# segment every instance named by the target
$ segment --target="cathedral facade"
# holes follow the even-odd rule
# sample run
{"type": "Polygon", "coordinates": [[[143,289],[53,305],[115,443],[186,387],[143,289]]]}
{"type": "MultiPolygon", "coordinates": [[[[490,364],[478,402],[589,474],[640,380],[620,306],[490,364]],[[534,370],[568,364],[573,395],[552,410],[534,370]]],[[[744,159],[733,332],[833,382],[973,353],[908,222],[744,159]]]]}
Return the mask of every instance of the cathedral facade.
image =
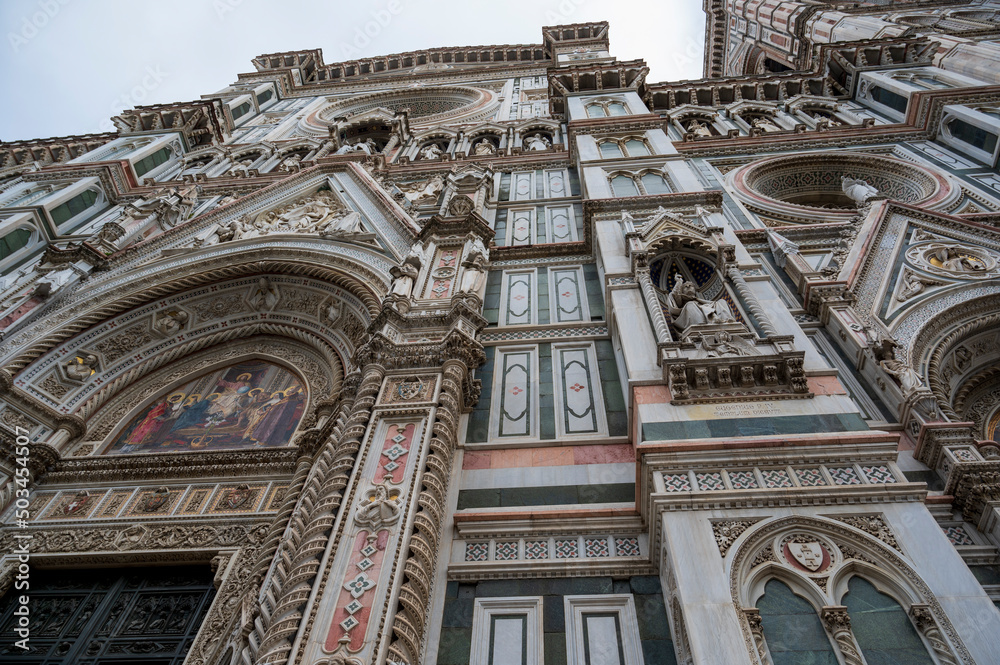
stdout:
{"type": "Polygon", "coordinates": [[[319,50],[261,55],[231,86],[193,101],[140,107],[114,117],[115,133],[0,143],[0,661],[14,665],[809,665],[985,665],[1000,660],[1000,5],[994,1],[707,0],[704,79],[650,83],[645,61],[614,58],[606,22],[544,27],[538,44],[440,48],[330,64],[319,50]]]}

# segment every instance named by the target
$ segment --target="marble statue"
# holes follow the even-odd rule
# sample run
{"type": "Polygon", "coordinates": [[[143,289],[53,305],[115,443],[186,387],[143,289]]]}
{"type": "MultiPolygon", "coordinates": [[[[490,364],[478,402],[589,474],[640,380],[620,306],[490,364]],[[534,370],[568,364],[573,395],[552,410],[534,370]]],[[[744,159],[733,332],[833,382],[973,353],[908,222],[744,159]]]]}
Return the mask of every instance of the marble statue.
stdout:
{"type": "Polygon", "coordinates": [[[987,266],[982,260],[963,251],[959,247],[951,246],[943,246],[937,248],[930,254],[929,258],[937,260],[942,268],[949,271],[961,273],[969,273],[982,272],[987,270],[987,266]]]}
{"type": "Polygon", "coordinates": [[[495,155],[497,151],[495,147],[491,141],[487,139],[483,139],[476,144],[473,150],[473,154],[477,156],[488,155],[495,155]]]}
{"type": "Polygon", "coordinates": [[[842,188],[843,192],[859,207],[863,206],[868,200],[878,194],[878,190],[866,181],[845,176],[841,176],[842,188]]]}
{"type": "Polygon", "coordinates": [[[279,171],[286,172],[290,172],[298,169],[299,166],[302,159],[301,155],[295,153],[290,156],[283,159],[278,169],[279,171]]]}
{"type": "Polygon", "coordinates": [[[320,229],[319,234],[323,237],[334,237],[355,235],[360,233],[364,233],[361,216],[359,212],[351,210],[344,210],[337,214],[320,229]]]}
{"type": "Polygon", "coordinates": [[[423,263],[423,254],[415,245],[405,258],[400,266],[391,270],[391,274],[395,278],[391,288],[391,294],[406,299],[411,297],[416,280],[419,275],[419,270],[423,263]]]}
{"type": "Polygon", "coordinates": [[[422,148],[419,153],[420,159],[427,160],[436,160],[441,158],[445,154],[437,144],[432,143],[422,148]]]}
{"type": "Polygon", "coordinates": [[[782,131],[782,129],[769,118],[761,117],[757,117],[751,122],[751,126],[758,129],[763,132],[773,132],[782,131]]]}
{"type": "Polygon", "coordinates": [[[711,131],[708,126],[697,119],[692,119],[687,126],[687,131],[695,136],[704,137],[711,137],[712,135],[711,131]]]}
{"type": "Polygon", "coordinates": [[[465,293],[477,293],[485,280],[487,271],[486,264],[489,259],[489,252],[480,238],[476,236],[472,243],[466,258],[462,265],[464,269],[459,291],[465,293]]]}
{"type": "Polygon", "coordinates": [[[904,396],[908,396],[923,386],[923,381],[919,374],[905,363],[901,361],[891,358],[879,361],[879,365],[889,374],[896,378],[899,383],[904,396]]]}
{"type": "Polygon", "coordinates": [[[548,149],[551,147],[551,143],[548,138],[539,133],[536,133],[531,136],[524,139],[524,145],[527,150],[532,151],[543,151],[548,149]]]}
{"type": "Polygon", "coordinates": [[[713,301],[700,298],[693,283],[684,281],[681,276],[677,275],[674,286],[667,297],[667,305],[675,326],[680,330],[685,330],[693,325],[731,323],[736,320],[727,302],[721,299],[713,301]]]}
{"type": "Polygon", "coordinates": [[[404,197],[413,204],[418,205],[436,201],[445,184],[444,178],[439,174],[428,180],[397,186],[403,193],[404,197]]]}

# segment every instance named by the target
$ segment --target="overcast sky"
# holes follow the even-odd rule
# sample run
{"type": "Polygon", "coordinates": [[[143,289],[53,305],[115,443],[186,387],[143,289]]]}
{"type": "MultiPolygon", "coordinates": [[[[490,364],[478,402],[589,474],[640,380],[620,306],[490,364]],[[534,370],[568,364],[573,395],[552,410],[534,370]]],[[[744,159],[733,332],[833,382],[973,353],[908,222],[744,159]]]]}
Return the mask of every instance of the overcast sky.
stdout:
{"type": "Polygon", "coordinates": [[[111,131],[109,117],[134,106],[192,100],[235,82],[237,73],[252,71],[251,59],[259,54],[321,47],[326,63],[434,47],[541,42],[541,26],[603,20],[610,22],[611,53],[622,60],[644,58],[651,69],[648,81],[691,79],[701,77],[704,21],[701,0],[501,0],[494,2],[466,0],[157,0],[0,0],[0,18],[5,42],[0,48],[0,73],[7,99],[0,107],[0,140],[6,141],[111,131]]]}

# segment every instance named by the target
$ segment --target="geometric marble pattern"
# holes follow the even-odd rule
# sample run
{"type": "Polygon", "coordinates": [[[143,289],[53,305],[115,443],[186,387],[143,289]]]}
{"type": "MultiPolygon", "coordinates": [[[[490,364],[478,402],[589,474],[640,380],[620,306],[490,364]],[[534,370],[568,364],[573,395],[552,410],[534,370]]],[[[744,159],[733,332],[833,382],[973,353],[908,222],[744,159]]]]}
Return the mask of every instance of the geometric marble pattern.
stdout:
{"type": "Polygon", "coordinates": [[[763,478],[765,487],[769,489],[774,488],[786,488],[794,486],[788,474],[785,469],[762,469],[761,474],[763,478]]]}
{"type": "Polygon", "coordinates": [[[835,485],[859,485],[863,483],[853,467],[828,467],[828,470],[833,480],[835,485]]]}
{"type": "Polygon", "coordinates": [[[686,492],[691,491],[690,477],[685,473],[683,474],[663,474],[663,478],[665,483],[667,492],[686,492]]]}
{"type": "Polygon", "coordinates": [[[696,478],[698,483],[698,488],[703,491],[713,491],[726,489],[724,481],[721,472],[701,472],[696,474],[696,478]]]}
{"type": "Polygon", "coordinates": [[[862,470],[870,482],[881,484],[897,482],[888,466],[884,465],[875,465],[871,466],[862,466],[862,470]]]}
{"type": "Polygon", "coordinates": [[[728,475],[733,489],[754,489],[758,487],[756,477],[752,471],[729,471],[728,475]]]}
{"type": "Polygon", "coordinates": [[[608,538],[585,538],[585,555],[588,558],[603,557],[610,557],[608,538]]]}
{"type": "Polygon", "coordinates": [[[531,560],[548,558],[549,552],[549,546],[548,541],[541,540],[539,541],[525,541],[525,559],[531,560]]]}
{"type": "Polygon", "coordinates": [[[801,486],[819,486],[827,484],[819,468],[799,468],[794,470],[801,486]]]}
{"type": "Polygon", "coordinates": [[[961,545],[974,545],[975,543],[967,533],[962,525],[953,525],[952,526],[942,527],[951,544],[956,546],[961,545]]]}
{"type": "Polygon", "coordinates": [[[488,561],[489,543],[479,542],[470,542],[466,544],[465,561],[483,562],[488,561]]]}
{"type": "Polygon", "coordinates": [[[617,537],[614,539],[615,543],[615,556],[640,556],[640,548],[638,538],[634,537],[617,537]]]}
{"type": "Polygon", "coordinates": [[[517,560],[518,556],[518,541],[506,541],[504,542],[497,542],[495,550],[495,559],[499,561],[512,560],[517,560]]]}
{"type": "Polygon", "coordinates": [[[575,539],[571,540],[556,540],[555,545],[556,558],[559,559],[574,558],[578,557],[578,541],[575,539]]]}

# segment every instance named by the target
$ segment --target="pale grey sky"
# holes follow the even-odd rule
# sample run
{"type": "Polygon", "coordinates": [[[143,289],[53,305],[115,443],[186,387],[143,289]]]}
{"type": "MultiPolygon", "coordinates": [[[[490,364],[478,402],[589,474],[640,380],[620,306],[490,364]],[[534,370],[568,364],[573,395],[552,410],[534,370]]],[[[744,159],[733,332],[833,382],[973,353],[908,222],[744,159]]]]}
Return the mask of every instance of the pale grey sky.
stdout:
{"type": "Polygon", "coordinates": [[[109,118],[127,107],[192,100],[233,83],[238,73],[252,71],[251,59],[259,54],[321,47],[326,63],[432,47],[541,42],[541,26],[603,20],[610,22],[611,53],[622,60],[642,58],[650,65],[649,81],[692,79],[701,77],[704,21],[701,0],[503,0],[488,2],[481,0],[168,0],[1,0],[0,13],[4,44],[0,47],[0,77],[6,90],[6,103],[0,105],[0,140],[6,141],[111,131],[109,118]]]}

